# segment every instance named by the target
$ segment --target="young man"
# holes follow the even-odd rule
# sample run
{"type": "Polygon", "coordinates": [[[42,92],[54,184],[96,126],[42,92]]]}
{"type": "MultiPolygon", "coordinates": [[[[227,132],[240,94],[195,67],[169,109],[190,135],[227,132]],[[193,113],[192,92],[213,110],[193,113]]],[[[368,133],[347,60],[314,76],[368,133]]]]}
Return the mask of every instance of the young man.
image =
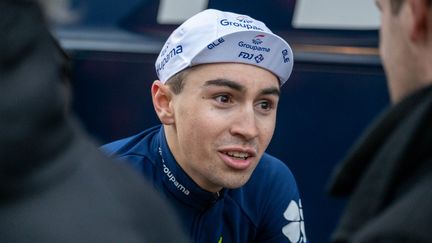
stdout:
{"type": "Polygon", "coordinates": [[[331,194],[341,196],[352,195],[349,203],[333,238],[333,242],[341,243],[346,242],[432,242],[430,231],[432,223],[432,56],[432,8],[430,0],[377,0],[376,2],[381,12],[380,51],[388,82],[389,91],[393,105],[368,131],[354,148],[352,152],[336,171],[331,188],[331,194]]]}
{"type": "Polygon", "coordinates": [[[152,97],[155,110],[163,125],[152,128],[134,136],[108,144],[103,149],[133,164],[176,208],[186,230],[194,242],[306,242],[301,202],[294,177],[283,162],[265,153],[274,131],[280,87],[290,76],[293,64],[293,56],[289,45],[281,38],[272,33],[263,23],[247,16],[214,10],[205,10],[189,19],[175,30],[164,45],[156,62],[156,69],[159,79],[152,84],[152,97]]]}

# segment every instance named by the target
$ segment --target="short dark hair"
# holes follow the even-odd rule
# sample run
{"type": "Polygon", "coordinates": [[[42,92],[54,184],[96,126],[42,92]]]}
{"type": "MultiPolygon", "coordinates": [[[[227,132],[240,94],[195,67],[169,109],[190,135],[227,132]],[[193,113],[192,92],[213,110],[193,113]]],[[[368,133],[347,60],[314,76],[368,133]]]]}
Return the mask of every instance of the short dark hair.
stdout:
{"type": "MultiPolygon", "coordinates": [[[[401,8],[401,7],[405,0],[390,0],[391,2],[390,1],[391,6],[391,10],[393,14],[398,14],[401,8]]],[[[432,0],[427,0],[428,7],[429,6],[431,6],[432,0]]]]}
{"type": "Polygon", "coordinates": [[[189,67],[179,72],[167,80],[166,83],[170,88],[173,93],[177,95],[178,94],[181,92],[184,86],[184,81],[186,76],[193,68],[194,67],[189,67]]]}

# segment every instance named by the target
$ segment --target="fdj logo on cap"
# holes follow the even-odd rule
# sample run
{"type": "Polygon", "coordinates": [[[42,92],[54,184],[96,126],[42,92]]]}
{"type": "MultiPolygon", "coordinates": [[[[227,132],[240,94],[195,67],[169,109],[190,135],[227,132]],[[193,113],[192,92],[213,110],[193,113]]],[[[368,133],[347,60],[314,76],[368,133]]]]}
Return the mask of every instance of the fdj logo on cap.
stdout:
{"type": "Polygon", "coordinates": [[[255,62],[258,63],[262,62],[264,60],[264,56],[261,54],[255,56],[253,53],[241,52],[240,52],[238,56],[239,57],[245,59],[252,60],[250,59],[254,58],[255,62]]]}

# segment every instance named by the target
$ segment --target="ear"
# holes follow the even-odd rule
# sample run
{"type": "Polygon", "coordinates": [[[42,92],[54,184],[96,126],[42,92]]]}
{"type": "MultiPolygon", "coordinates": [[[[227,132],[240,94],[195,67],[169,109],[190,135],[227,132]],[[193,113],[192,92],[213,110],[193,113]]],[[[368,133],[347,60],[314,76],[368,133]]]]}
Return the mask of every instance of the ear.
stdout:
{"type": "Polygon", "coordinates": [[[173,96],[173,94],[168,86],[164,84],[161,81],[157,80],[153,82],[151,89],[153,106],[161,122],[166,125],[170,125],[174,123],[175,119],[174,118],[174,112],[171,103],[173,96]]]}
{"type": "Polygon", "coordinates": [[[421,41],[425,41],[425,38],[427,38],[428,32],[430,27],[429,24],[429,7],[427,1],[429,0],[408,0],[409,9],[410,9],[412,16],[412,24],[410,32],[410,39],[415,42],[421,41]]]}

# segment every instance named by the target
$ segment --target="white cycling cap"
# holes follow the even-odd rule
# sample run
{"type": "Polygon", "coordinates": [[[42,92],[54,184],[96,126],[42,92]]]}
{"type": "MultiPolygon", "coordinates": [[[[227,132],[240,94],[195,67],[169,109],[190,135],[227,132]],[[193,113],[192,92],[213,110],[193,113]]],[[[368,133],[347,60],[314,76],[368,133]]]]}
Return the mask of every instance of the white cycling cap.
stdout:
{"type": "Polygon", "coordinates": [[[245,15],[211,9],[207,9],[191,17],[178,27],[169,37],[162,49],[156,61],[155,67],[159,80],[164,83],[174,75],[179,72],[189,67],[200,64],[211,63],[227,63],[225,62],[251,64],[265,69],[276,75],[280,81],[280,85],[283,85],[288,79],[292,71],[293,65],[293,53],[288,43],[280,37],[271,32],[264,23],[245,15]]]}

